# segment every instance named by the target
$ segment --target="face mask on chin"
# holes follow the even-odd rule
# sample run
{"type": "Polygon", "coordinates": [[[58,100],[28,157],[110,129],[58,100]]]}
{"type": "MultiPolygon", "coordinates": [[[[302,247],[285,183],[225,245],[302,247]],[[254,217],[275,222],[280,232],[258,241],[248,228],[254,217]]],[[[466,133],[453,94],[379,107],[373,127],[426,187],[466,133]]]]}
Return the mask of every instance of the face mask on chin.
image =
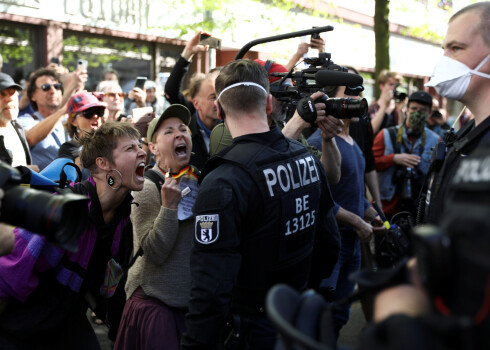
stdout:
{"type": "Polygon", "coordinates": [[[478,75],[488,79],[490,79],[490,75],[478,71],[490,58],[490,54],[477,65],[476,69],[472,69],[463,63],[447,56],[442,56],[434,68],[431,79],[425,86],[430,87],[434,87],[439,94],[447,98],[459,100],[464,96],[471,80],[471,75],[478,75]]]}

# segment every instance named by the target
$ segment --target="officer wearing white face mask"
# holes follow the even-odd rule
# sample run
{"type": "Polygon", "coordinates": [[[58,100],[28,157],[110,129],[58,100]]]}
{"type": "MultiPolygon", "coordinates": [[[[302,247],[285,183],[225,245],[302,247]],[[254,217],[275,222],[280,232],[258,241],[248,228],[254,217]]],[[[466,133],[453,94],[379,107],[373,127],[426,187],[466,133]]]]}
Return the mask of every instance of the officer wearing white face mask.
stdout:
{"type": "Polygon", "coordinates": [[[452,181],[455,172],[461,160],[472,153],[484,144],[490,142],[490,1],[470,5],[462,9],[452,16],[450,20],[446,37],[443,43],[444,55],[436,65],[430,81],[425,85],[435,88],[438,93],[447,98],[458,100],[467,106],[475,116],[474,120],[464,125],[456,134],[448,133],[442,142],[438,144],[434,152],[433,159],[425,187],[421,194],[418,221],[428,223],[437,224],[441,221],[444,204],[448,199],[448,188],[452,181]]]}

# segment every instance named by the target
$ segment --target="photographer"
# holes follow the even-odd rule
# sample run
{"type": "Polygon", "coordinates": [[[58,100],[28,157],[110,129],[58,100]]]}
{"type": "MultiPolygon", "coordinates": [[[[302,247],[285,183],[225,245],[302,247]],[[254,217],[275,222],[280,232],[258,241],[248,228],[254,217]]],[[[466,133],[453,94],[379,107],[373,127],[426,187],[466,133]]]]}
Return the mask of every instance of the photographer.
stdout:
{"type": "MultiPolygon", "coordinates": [[[[90,136],[81,140],[83,144],[81,156],[82,165],[90,171],[90,178],[73,186],[72,192],[90,197],[85,215],[90,217],[87,227],[76,240],[78,248],[75,252],[64,249],[50,242],[46,238],[19,227],[15,228],[15,248],[11,254],[0,258],[0,305],[0,348],[31,349],[100,349],[96,336],[86,316],[87,306],[94,310],[99,318],[106,319],[99,306],[106,304],[118,289],[118,284],[124,272],[127,251],[132,250],[132,238],[126,236],[125,226],[128,222],[132,198],[129,192],[142,190],[145,153],[139,147],[139,132],[128,123],[105,123],[90,136]]],[[[73,230],[65,230],[69,236],[73,230]]],[[[39,213],[31,213],[35,218],[39,213]]],[[[77,214],[83,217],[84,212],[77,214]]]]}
{"type": "Polygon", "coordinates": [[[439,136],[426,127],[426,121],[431,111],[432,103],[432,97],[427,93],[420,90],[410,95],[407,109],[408,115],[402,125],[386,128],[376,135],[373,146],[373,150],[378,178],[383,211],[390,217],[401,211],[409,211],[415,218],[416,210],[416,200],[421,189],[424,178],[428,172],[433,149],[439,140],[439,136]]]}
{"type": "Polygon", "coordinates": [[[400,85],[402,78],[398,73],[386,70],[382,70],[378,76],[378,82],[380,90],[380,96],[378,100],[370,105],[368,112],[371,118],[372,129],[375,135],[384,128],[399,125],[403,122],[403,108],[405,105],[407,94],[396,94],[396,88],[400,85]]]}

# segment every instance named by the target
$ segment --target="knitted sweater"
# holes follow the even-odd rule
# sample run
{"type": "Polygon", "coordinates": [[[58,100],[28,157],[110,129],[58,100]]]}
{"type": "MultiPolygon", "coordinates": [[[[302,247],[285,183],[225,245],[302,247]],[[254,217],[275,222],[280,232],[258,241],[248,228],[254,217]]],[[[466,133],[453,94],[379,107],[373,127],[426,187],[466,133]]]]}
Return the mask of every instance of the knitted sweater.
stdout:
{"type": "Polygon", "coordinates": [[[157,299],[172,307],[183,309],[187,307],[190,294],[190,270],[189,263],[194,234],[194,217],[182,221],[178,221],[177,209],[164,208],[161,204],[161,195],[155,183],[145,178],[143,191],[134,192],[134,201],[140,205],[132,207],[131,218],[133,225],[134,252],[138,250],[141,245],[145,254],[138,258],[129,271],[125,289],[127,300],[140,285],[146,295],[157,299]]]}

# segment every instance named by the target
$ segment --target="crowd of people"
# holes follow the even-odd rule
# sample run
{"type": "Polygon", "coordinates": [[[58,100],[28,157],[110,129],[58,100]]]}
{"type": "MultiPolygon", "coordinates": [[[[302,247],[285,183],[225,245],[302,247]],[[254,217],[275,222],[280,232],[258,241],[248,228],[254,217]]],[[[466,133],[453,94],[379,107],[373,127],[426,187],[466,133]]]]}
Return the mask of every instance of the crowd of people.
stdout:
{"type": "MultiPolygon", "coordinates": [[[[115,70],[107,71],[94,92],[85,90],[88,73],[84,64],[72,72],[54,63],[33,72],[23,88],[5,73],[0,73],[0,161],[31,175],[58,178],[63,164],[72,163],[81,170],[81,176],[70,183],[69,190],[88,197],[88,226],[78,239],[78,250],[71,251],[34,232],[0,223],[0,347],[7,349],[100,349],[86,310],[93,310],[93,319],[107,324],[115,349],[268,349],[272,349],[278,337],[263,308],[268,290],[277,283],[286,283],[300,292],[313,287],[331,303],[349,297],[356,287],[351,275],[362,267],[372,268],[373,238],[388,232],[382,218],[405,212],[418,223],[430,223],[450,232],[453,227],[445,222],[450,200],[459,200],[452,186],[465,176],[460,168],[475,172],[472,182],[489,180],[463,161],[490,143],[490,2],[480,2],[460,10],[451,19],[443,45],[444,53],[428,85],[439,93],[432,95],[423,87],[410,93],[401,91],[402,77],[396,72],[382,71],[378,78],[380,95],[361,119],[328,115],[321,97],[360,99],[361,92],[346,86],[328,86],[307,98],[311,110],[307,116],[302,108],[292,111],[271,93],[293,82],[270,73],[288,73],[311,47],[324,52],[323,38],[303,43],[285,66],[273,61],[241,59],[193,76],[186,92],[181,86],[194,56],[209,49],[199,43],[200,32],[187,42],[160,95],[156,83],[149,80],[124,95],[115,70]],[[473,117],[456,134],[447,123],[447,112],[438,106],[443,97],[458,100],[470,110],[473,117]],[[376,211],[374,201],[384,213],[376,211]]],[[[381,339],[383,333],[403,325],[422,329],[423,339],[409,344],[422,348],[452,349],[458,342],[447,341],[441,333],[430,332],[431,324],[423,319],[437,313],[414,267],[427,262],[410,260],[411,279],[381,291],[374,302],[363,305],[367,320],[373,324],[364,333],[362,348],[396,348],[381,339]],[[417,321],[398,318],[402,316],[417,317],[417,321]]],[[[490,322],[486,314],[481,316],[470,341],[477,349],[490,343],[480,332],[490,322]]],[[[333,311],[333,325],[336,338],[349,318],[349,303],[333,311]]],[[[471,316],[474,310],[454,309],[450,296],[434,306],[441,314],[471,316]]],[[[359,74],[355,68],[348,67],[348,73],[359,74]]]]}

